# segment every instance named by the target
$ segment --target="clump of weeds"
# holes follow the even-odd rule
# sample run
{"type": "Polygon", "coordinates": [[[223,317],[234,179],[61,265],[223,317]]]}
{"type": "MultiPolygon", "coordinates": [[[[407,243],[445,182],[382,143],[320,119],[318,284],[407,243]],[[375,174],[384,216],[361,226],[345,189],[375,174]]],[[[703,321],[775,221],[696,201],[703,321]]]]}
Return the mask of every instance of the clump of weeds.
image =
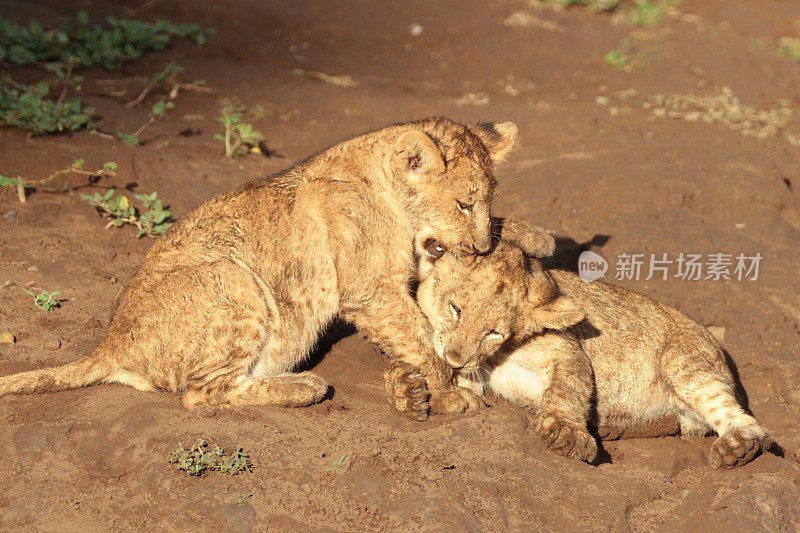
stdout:
{"type": "Polygon", "coordinates": [[[145,235],[154,238],[164,234],[171,225],[171,211],[164,208],[160,199],[157,198],[157,191],[150,194],[137,194],[133,197],[142,203],[143,208],[141,210],[131,205],[127,197],[123,195],[114,196],[115,189],[111,189],[104,194],[97,192],[92,195],[88,194],[81,194],[81,197],[97,208],[109,221],[105,228],[121,227],[127,223],[138,228],[137,239],[145,235]]]}
{"type": "MultiPolygon", "coordinates": [[[[106,17],[104,26],[91,23],[87,12],[81,10],[74,19],[66,19],[54,28],[45,29],[37,20],[31,20],[27,26],[18,25],[0,17],[0,63],[9,66],[38,65],[53,74],[62,87],[58,97],[50,98],[51,82],[46,79],[27,86],[5,77],[0,84],[0,126],[17,127],[29,131],[31,135],[60,133],[86,128],[103,136],[107,135],[94,131],[96,126],[92,121],[93,108],[84,105],[79,97],[66,98],[69,88],[81,89],[82,76],[73,75],[73,70],[100,66],[112,72],[125,62],[137,59],[152,50],[163,50],[175,39],[189,39],[202,48],[213,31],[193,23],[177,24],[164,19],[152,23],[124,18],[106,17]]],[[[171,63],[165,70],[154,75],[147,86],[167,83],[181,68],[171,63]]],[[[182,88],[203,91],[201,79],[190,84],[172,83],[169,94],[173,99],[182,88]]],[[[138,143],[138,134],[125,134],[124,141],[129,144],[138,143]]]]}
{"type": "Polygon", "coordinates": [[[179,443],[178,447],[169,454],[168,461],[177,465],[177,469],[185,471],[190,475],[200,476],[207,471],[218,471],[224,474],[233,475],[252,470],[252,463],[247,453],[241,447],[232,453],[227,452],[218,446],[211,448],[205,440],[200,438],[189,449],[179,443]]]}
{"type": "Polygon", "coordinates": [[[7,77],[0,81],[0,126],[16,127],[28,131],[30,136],[72,131],[93,126],[92,117],[94,111],[93,107],[84,106],[79,97],[66,98],[66,89],[56,100],[49,98],[51,88],[49,82],[43,81],[30,85],[21,84],[7,77]]]}
{"type": "Polygon", "coordinates": [[[105,17],[106,27],[91,23],[87,11],[79,11],[75,19],[65,19],[56,28],[46,29],[36,20],[31,20],[27,27],[13,23],[0,17],[0,61],[9,65],[21,66],[46,63],[59,63],[73,61],[77,66],[86,68],[100,66],[108,70],[115,70],[124,62],[140,58],[148,51],[165,49],[174,38],[191,40],[199,47],[204,46],[208,36],[215,32],[210,29],[204,29],[195,23],[176,24],[164,19],[152,23],[132,19],[105,17]]]}

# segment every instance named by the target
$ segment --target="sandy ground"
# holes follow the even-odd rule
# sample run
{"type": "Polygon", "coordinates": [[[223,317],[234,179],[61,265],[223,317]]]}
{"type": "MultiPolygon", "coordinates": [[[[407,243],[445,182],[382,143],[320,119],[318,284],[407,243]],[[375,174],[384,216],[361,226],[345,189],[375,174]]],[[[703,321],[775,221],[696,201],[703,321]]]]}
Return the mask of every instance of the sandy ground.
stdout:
{"type": "MultiPolygon", "coordinates": [[[[800,65],[752,43],[797,35],[800,5],[790,0],[685,0],[678,9],[691,17],[670,18],[655,29],[637,30],[604,14],[530,8],[522,1],[330,2],[325,1],[208,3],[161,0],[140,18],[198,22],[219,31],[204,50],[184,42],[114,72],[87,71],[83,97],[103,116],[103,131],[132,131],[146,119],[145,109],[127,110],[121,100],[107,97],[93,80],[152,74],[172,60],[188,68],[184,79],[203,78],[223,96],[290,116],[250,118],[279,157],[222,158],[214,96],[189,93],[178,96],[175,109],[143,135],[144,145],[132,148],[85,133],[29,139],[18,130],[0,130],[0,173],[40,178],[80,157],[93,169],[112,159],[119,164],[116,178],[103,178],[93,190],[127,187],[136,193],[157,190],[178,216],[220,191],[278,169],[352,135],[398,121],[441,114],[461,121],[514,120],[520,127],[521,145],[498,171],[500,186],[496,214],[520,216],[554,230],[561,239],[561,257],[569,264],[577,250],[590,248],[612,262],[620,253],[759,253],[763,255],[758,280],[626,280],[620,283],[675,306],[705,324],[724,328],[724,344],[736,365],[755,416],[774,434],[780,448],[735,471],[716,471],[705,465],[713,437],[642,439],[607,442],[596,466],[550,454],[532,433],[530,414],[499,399],[489,398],[491,407],[467,416],[439,416],[418,424],[393,413],[384,397],[381,374],[385,362],[377,350],[345,327],[333,332],[311,364],[335,389],[331,399],[304,409],[259,408],[185,411],[176,395],[138,392],[121,386],[102,386],[53,394],[0,399],[0,530],[421,530],[425,531],[578,530],[794,531],[800,529],[800,270],[800,150],[781,135],[757,140],[721,125],[659,118],[642,105],[657,94],[717,95],[726,86],[746,105],[769,109],[782,99],[799,108],[800,65]],[[245,447],[256,466],[251,474],[190,478],[166,462],[167,452],[200,436],[229,448],[245,447]],[[633,35],[643,53],[642,65],[630,72],[611,69],[601,57],[633,35]],[[296,68],[349,77],[358,85],[346,88],[291,73],[296,68]],[[520,11],[527,26],[508,26],[503,21],[520,11]]],[[[9,189],[0,192],[0,328],[16,334],[17,344],[0,344],[0,374],[65,363],[90,351],[102,337],[115,295],[152,241],[135,239],[134,229],[105,230],[98,214],[76,195],[35,193],[24,206],[9,189]],[[62,306],[51,313],[37,309],[22,288],[61,290],[62,306]],[[51,336],[63,344],[56,352],[44,348],[51,336]]],[[[121,13],[135,2],[5,1],[2,15],[23,22],[34,16],[49,24],[84,7],[95,17],[121,13]]],[[[39,71],[2,69],[20,80],[37,79],[39,71]]],[[[86,179],[72,175],[56,183],[78,185],[86,179]]],[[[785,130],[800,134],[800,122],[792,120],[785,130]]]]}

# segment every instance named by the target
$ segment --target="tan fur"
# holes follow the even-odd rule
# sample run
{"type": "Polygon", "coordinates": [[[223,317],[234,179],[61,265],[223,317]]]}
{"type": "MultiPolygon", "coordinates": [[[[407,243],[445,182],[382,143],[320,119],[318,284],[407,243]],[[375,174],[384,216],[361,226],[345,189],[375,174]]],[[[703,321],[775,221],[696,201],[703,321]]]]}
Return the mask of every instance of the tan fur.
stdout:
{"type": "Polygon", "coordinates": [[[427,417],[428,399],[449,398],[452,409],[464,409],[469,395],[451,390],[449,370],[433,356],[430,326],[409,293],[408,285],[415,272],[415,254],[424,253],[426,241],[435,239],[456,255],[488,250],[490,243],[490,207],[494,192],[493,161],[504,158],[517,136],[513,123],[464,126],[446,119],[434,119],[392,126],[345,141],[271,177],[251,182],[211,199],[183,217],[151,247],[118,300],[107,335],[90,356],[69,365],[0,378],[0,395],[63,389],[103,382],[124,383],[140,390],[182,391],[186,407],[202,404],[233,406],[245,404],[306,405],[320,400],[328,389],[324,380],[309,373],[289,373],[307,356],[320,334],[335,316],[343,316],[397,360],[387,373],[387,389],[395,406],[418,420],[427,417]],[[424,370],[428,384],[418,372],[396,373],[409,364],[424,370]]]}
{"type": "Polygon", "coordinates": [[[543,270],[540,263],[512,244],[502,243],[489,256],[469,258],[442,257],[418,289],[418,302],[434,327],[437,352],[449,365],[459,369],[458,382],[479,395],[489,389],[538,412],[536,429],[555,452],[589,461],[596,455],[596,444],[587,429],[594,427],[601,438],[679,433],[686,435],[715,432],[720,436],[712,448],[711,463],[726,468],[745,464],[771,443],[767,433],[736,399],[734,380],[721,347],[705,328],[677,310],[630,291],[599,281],[587,284],[571,272],[543,270]]]}

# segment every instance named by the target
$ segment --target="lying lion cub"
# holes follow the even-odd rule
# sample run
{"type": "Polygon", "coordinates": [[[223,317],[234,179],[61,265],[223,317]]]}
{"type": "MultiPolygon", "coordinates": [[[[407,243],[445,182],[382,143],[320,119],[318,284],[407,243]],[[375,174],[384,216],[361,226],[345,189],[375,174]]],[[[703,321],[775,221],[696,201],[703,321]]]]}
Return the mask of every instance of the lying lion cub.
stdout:
{"type": "Polygon", "coordinates": [[[555,270],[545,271],[537,260],[530,258],[514,243],[501,242],[489,256],[458,259],[448,254],[437,260],[428,277],[419,285],[417,300],[435,329],[434,344],[438,355],[459,372],[459,384],[480,395],[488,388],[514,402],[538,411],[535,428],[553,452],[590,462],[595,458],[597,446],[586,425],[595,426],[600,437],[608,439],[626,435],[655,436],[661,434],[703,435],[713,429],[720,436],[712,447],[711,464],[729,469],[746,463],[771,443],[766,431],[736,402],[734,381],[721,347],[705,328],[675,309],[624,289],[601,282],[585,283],[572,273],[555,270]]]}

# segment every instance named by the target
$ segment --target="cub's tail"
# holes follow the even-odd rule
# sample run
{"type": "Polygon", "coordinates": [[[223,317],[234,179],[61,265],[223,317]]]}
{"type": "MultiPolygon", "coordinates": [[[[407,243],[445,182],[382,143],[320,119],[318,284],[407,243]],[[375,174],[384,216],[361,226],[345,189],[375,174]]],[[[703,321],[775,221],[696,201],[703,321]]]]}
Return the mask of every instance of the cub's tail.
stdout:
{"type": "Polygon", "coordinates": [[[79,360],[58,367],[29,371],[2,377],[0,377],[0,396],[12,394],[28,394],[44,392],[52,392],[77,388],[100,383],[110,376],[114,369],[112,364],[107,357],[99,356],[97,350],[91,354],[79,360]]]}

